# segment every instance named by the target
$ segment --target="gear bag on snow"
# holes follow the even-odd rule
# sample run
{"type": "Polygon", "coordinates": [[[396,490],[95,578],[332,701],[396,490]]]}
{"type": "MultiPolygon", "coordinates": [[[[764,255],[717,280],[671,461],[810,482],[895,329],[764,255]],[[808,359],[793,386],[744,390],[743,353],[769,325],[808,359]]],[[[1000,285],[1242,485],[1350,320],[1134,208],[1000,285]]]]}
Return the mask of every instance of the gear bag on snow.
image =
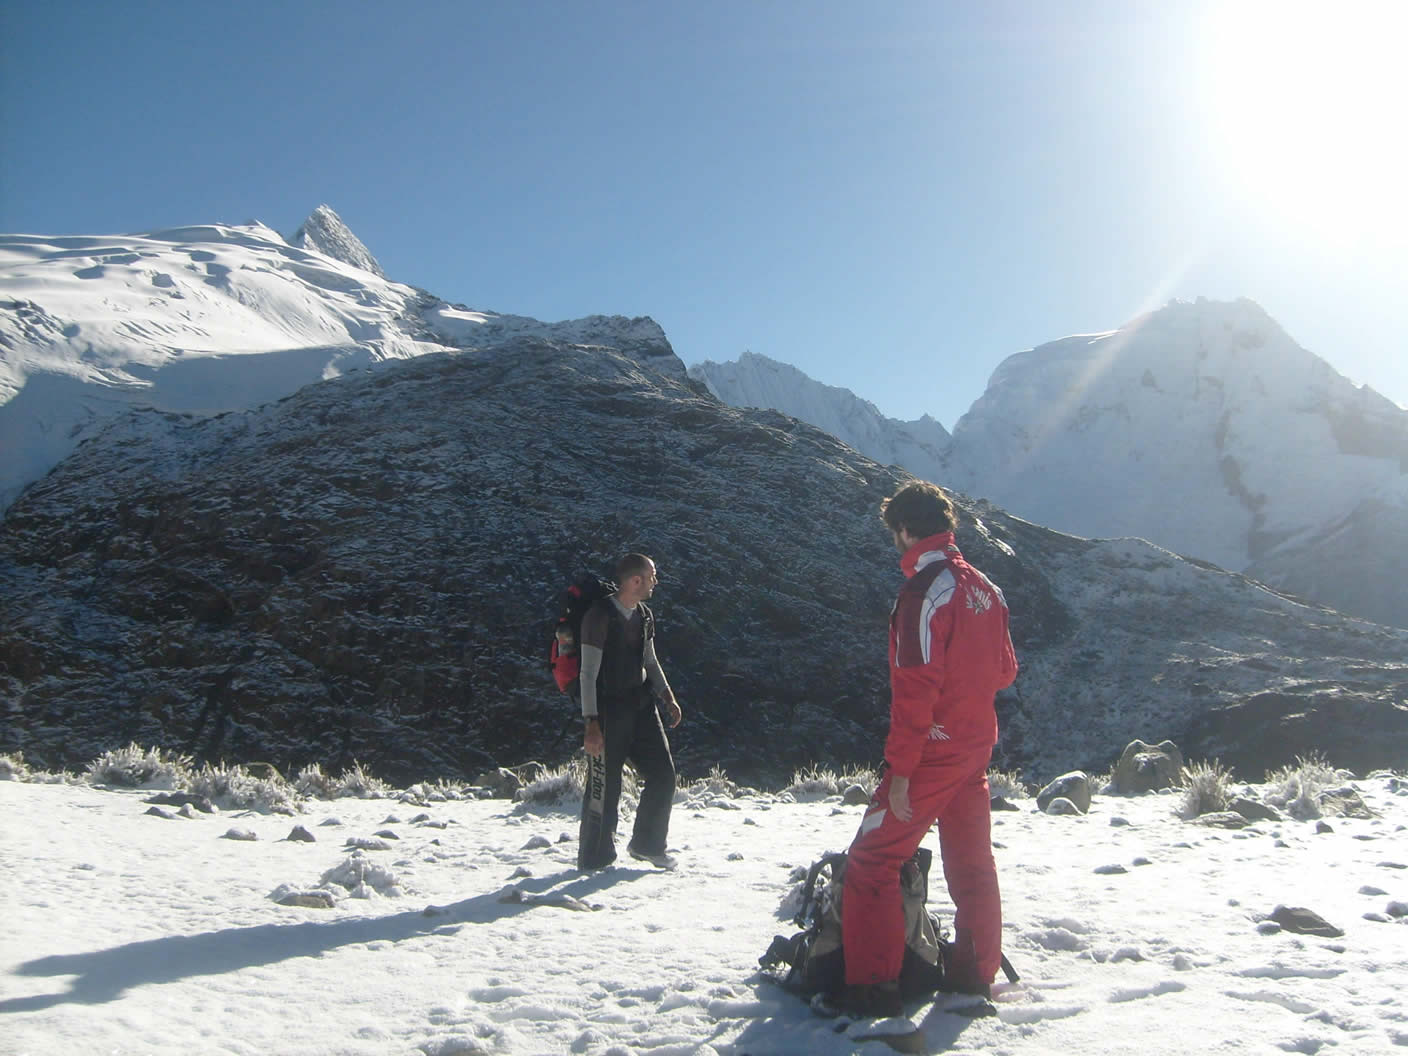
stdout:
{"type": "Polygon", "coordinates": [[[617,588],[615,583],[585,572],[563,591],[559,614],[556,619],[549,654],[549,664],[558,687],[563,693],[575,694],[580,670],[579,640],[582,618],[593,603],[614,593],[617,588]]]}
{"type": "MultiPolygon", "coordinates": [[[[792,922],[803,929],[790,937],[777,935],[758,963],[765,969],[785,970],[778,979],[783,987],[807,999],[818,993],[834,997],[845,990],[845,974],[841,911],[847,853],[828,853],[810,867],[803,885],[801,907],[792,922]]],[[[901,868],[900,879],[905,927],[905,949],[898,983],[901,995],[905,1001],[950,989],[945,980],[945,964],[952,962],[952,948],[936,916],[927,909],[928,877],[933,852],[921,846],[901,868]]],[[[1016,981],[1017,975],[1004,956],[1002,966],[1009,980],[1016,981]]]]}
{"type": "MultiPolygon", "coordinates": [[[[801,906],[792,922],[803,929],[789,938],[778,934],[759,962],[763,968],[788,967],[779,980],[784,987],[808,999],[814,994],[839,995],[845,988],[845,974],[841,908],[847,853],[828,853],[810,867],[803,885],[801,906]]],[[[944,977],[943,939],[937,921],[927,911],[927,876],[932,854],[922,846],[901,868],[900,875],[906,931],[905,950],[899,982],[902,996],[906,999],[941,990],[944,977]]]]}

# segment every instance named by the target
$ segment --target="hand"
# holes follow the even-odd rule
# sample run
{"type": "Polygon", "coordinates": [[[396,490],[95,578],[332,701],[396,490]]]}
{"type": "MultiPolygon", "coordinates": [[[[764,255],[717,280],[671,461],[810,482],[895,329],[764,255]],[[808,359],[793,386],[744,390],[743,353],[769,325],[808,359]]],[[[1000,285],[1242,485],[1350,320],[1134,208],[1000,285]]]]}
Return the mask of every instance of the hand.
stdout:
{"type": "Polygon", "coordinates": [[[594,718],[588,720],[583,741],[583,748],[588,755],[599,756],[604,753],[604,738],[599,721],[594,718]]]}
{"type": "Polygon", "coordinates": [[[667,725],[672,729],[678,726],[682,719],[682,710],[671,692],[666,695],[663,701],[666,715],[667,725]]]}
{"type": "Polygon", "coordinates": [[[902,822],[909,822],[913,816],[909,793],[910,778],[891,775],[888,797],[890,810],[896,819],[902,822]]]}

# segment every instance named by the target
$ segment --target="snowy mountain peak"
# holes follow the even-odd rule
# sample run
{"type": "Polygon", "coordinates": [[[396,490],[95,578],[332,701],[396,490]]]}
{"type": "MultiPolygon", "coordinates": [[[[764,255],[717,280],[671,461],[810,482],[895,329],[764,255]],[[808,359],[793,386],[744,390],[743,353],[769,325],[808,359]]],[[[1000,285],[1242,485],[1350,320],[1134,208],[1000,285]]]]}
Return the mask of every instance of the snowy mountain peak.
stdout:
{"type": "Polygon", "coordinates": [[[383,270],[367,248],[347,226],[330,206],[321,203],[288,241],[291,246],[316,251],[334,259],[369,272],[379,277],[385,277],[383,270]]]}
{"type": "Polygon", "coordinates": [[[722,363],[707,360],[689,367],[690,376],[706,385],[715,396],[731,406],[772,408],[822,428],[858,451],[882,463],[901,465],[922,478],[938,479],[942,453],[951,438],[941,424],[927,414],[915,421],[906,422],[886,417],[870,402],[845,389],[815,381],[794,367],[746,350],[737,361],[722,363]]]}
{"type": "Polygon", "coordinates": [[[1136,535],[1237,570],[1305,527],[1309,510],[1323,521],[1346,515],[1362,498],[1403,473],[1403,457],[1408,451],[1408,414],[1338,374],[1328,363],[1300,346],[1252,301],[1170,303],[1113,332],[1065,338],[1009,357],[996,369],[985,393],[956,424],[950,461],[978,492],[1039,523],[1089,536],[1136,535]]]}
{"type": "Polygon", "coordinates": [[[849,392],[817,383],[791,367],[748,352],[733,364],[700,363],[690,371],[727,404],[775,408],[822,428],[874,459],[901,465],[915,475],[985,498],[1031,521],[1085,537],[1140,537],[1380,622],[1408,626],[1408,597],[1401,543],[1405,523],[1401,499],[1408,487],[1408,412],[1366,386],[1357,386],[1293,339],[1261,306],[1248,299],[1221,301],[1172,301],[1112,331],[1069,336],[1010,356],[995,369],[984,393],[956,423],[951,439],[930,419],[898,424],[849,392]],[[907,447],[895,438],[901,433],[917,442],[907,447]]]}
{"type": "Polygon", "coordinates": [[[320,206],[290,243],[263,224],[185,226],[140,234],[64,236],[0,235],[0,457],[0,513],[29,484],[53,468],[109,417],[136,406],[192,414],[222,413],[280,399],[303,386],[383,363],[451,349],[482,351],[527,336],[559,344],[611,347],[648,369],[679,379],[686,373],[660,326],[649,317],[595,316],[552,323],[468,308],[380,276],[380,268],[330,208],[320,206]]]}
{"type": "Polygon", "coordinates": [[[1405,568],[1390,537],[1402,530],[1375,496],[1395,494],[1408,467],[1408,413],[1369,388],[1357,386],[1290,336],[1253,301],[1199,301],[1171,303],[1112,332],[1066,338],[1011,356],[996,369],[985,393],[956,424],[948,464],[969,489],[1046,526],[1090,537],[1138,536],[1381,622],[1402,624],[1408,617],[1402,598],[1405,568]],[[1348,524],[1360,546],[1330,549],[1317,541],[1349,538],[1348,524]]]}

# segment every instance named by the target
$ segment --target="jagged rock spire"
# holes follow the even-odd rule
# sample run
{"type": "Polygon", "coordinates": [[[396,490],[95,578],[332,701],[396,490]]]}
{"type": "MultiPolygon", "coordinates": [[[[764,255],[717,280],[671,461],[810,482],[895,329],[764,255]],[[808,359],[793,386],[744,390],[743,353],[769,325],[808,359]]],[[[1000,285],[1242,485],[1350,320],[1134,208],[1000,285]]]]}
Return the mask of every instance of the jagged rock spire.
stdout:
{"type": "Polygon", "coordinates": [[[325,204],[320,204],[298,229],[289,241],[294,246],[315,251],[384,278],[383,270],[367,248],[346,225],[332,208],[325,204]]]}

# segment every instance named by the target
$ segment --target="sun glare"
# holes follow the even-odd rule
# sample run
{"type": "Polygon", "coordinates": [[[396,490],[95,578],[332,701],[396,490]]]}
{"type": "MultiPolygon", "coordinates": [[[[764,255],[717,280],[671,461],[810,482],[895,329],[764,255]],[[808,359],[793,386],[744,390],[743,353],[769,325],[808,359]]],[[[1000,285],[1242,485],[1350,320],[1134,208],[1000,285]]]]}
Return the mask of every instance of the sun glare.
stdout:
{"type": "Polygon", "coordinates": [[[1408,249],[1408,115],[1408,3],[1401,0],[1326,2],[1230,0],[1211,5],[1203,36],[1207,67],[1203,81],[1217,155],[1251,207],[1265,211],[1270,221],[1303,225],[1334,241],[1408,249]]]}

